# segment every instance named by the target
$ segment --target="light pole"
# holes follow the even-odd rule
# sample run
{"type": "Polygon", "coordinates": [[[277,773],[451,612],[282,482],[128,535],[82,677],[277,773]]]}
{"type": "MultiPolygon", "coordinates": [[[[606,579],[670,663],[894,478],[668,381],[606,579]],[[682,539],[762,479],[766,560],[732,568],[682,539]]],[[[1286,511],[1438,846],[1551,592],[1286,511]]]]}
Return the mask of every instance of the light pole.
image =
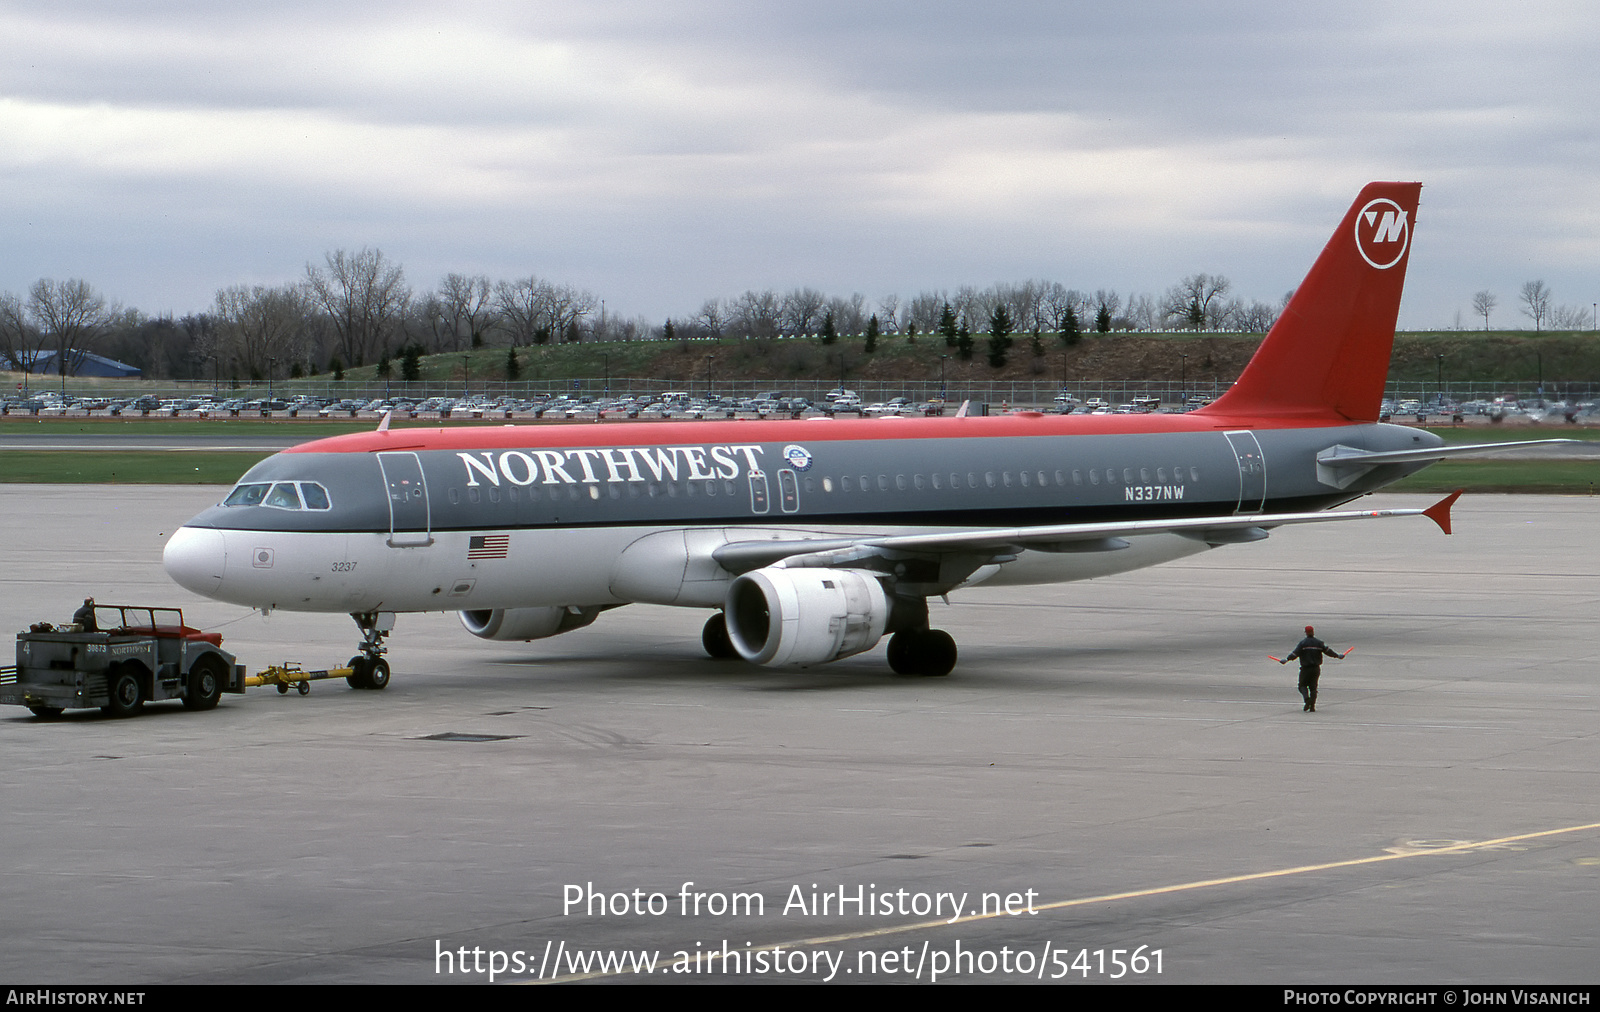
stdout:
{"type": "Polygon", "coordinates": [[[609,399],[609,357],[608,353],[602,353],[604,376],[603,395],[609,399]]]}
{"type": "Polygon", "coordinates": [[[1442,374],[1442,364],[1444,356],[1441,352],[1436,355],[1438,369],[1437,384],[1438,390],[1437,399],[1441,406],[1444,402],[1442,374]]]}
{"type": "Polygon", "coordinates": [[[945,364],[949,357],[948,355],[940,354],[940,394],[941,408],[947,400],[947,390],[945,368],[945,364]]]}
{"type": "Polygon", "coordinates": [[[1180,395],[1182,404],[1187,406],[1186,377],[1186,367],[1187,353],[1180,353],[1180,395]]]}
{"type": "Polygon", "coordinates": [[[468,397],[469,381],[469,373],[470,357],[467,355],[463,355],[463,398],[468,397]]]}

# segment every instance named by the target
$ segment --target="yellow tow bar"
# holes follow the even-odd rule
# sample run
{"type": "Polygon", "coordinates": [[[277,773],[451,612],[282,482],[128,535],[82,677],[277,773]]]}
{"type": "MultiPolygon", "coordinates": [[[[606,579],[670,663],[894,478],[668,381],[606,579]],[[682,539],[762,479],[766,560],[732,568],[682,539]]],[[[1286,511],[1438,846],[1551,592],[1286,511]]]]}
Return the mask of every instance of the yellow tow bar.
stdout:
{"type": "Polygon", "coordinates": [[[280,694],[286,694],[293,685],[302,696],[310,693],[310,681],[352,677],[356,672],[350,667],[306,671],[296,662],[286,662],[282,665],[268,666],[259,673],[245,678],[244,683],[246,687],[276,685],[280,694]]]}

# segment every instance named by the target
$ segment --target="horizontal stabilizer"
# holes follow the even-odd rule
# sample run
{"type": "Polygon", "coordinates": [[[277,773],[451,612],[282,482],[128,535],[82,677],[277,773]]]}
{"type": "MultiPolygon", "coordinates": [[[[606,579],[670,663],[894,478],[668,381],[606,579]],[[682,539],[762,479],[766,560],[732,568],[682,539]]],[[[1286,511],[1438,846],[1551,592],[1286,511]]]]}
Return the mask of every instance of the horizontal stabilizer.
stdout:
{"type": "Polygon", "coordinates": [[[1396,451],[1366,451],[1344,446],[1335,446],[1317,455],[1318,464],[1331,467],[1351,467],[1422,461],[1433,461],[1457,456],[1504,451],[1538,445],[1557,444],[1580,444],[1587,441],[1562,438],[1551,439],[1455,445],[1396,451]]]}

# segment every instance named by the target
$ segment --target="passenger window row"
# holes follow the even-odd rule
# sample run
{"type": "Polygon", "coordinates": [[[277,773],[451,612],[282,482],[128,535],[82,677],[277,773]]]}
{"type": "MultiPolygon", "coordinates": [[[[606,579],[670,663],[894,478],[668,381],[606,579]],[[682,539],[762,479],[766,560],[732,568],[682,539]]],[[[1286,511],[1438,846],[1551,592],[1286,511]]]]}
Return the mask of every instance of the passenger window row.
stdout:
{"type": "MultiPolygon", "coordinates": [[[[836,488],[843,492],[898,491],[931,489],[940,490],[1052,487],[1117,485],[1181,483],[1200,480],[1198,467],[1177,466],[1170,469],[1163,467],[1074,469],[1069,472],[1064,470],[994,471],[922,475],[842,475],[836,485],[832,477],[821,478],[822,491],[832,493],[836,488]]],[[[814,491],[813,479],[807,477],[806,492],[814,491]]]]}

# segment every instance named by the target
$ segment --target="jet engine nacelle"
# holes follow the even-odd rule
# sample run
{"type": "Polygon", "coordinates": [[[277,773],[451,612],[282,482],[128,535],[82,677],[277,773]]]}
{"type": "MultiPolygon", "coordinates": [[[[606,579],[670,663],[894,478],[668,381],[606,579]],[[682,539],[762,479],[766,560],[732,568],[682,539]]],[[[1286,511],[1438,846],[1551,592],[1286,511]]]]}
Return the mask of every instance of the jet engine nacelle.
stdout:
{"type": "Polygon", "coordinates": [[[804,666],[823,663],[870,649],[883,636],[890,611],[889,598],[877,576],[867,571],[811,568],[765,568],[742,575],[731,584],[724,607],[728,636],[739,655],[757,664],[804,666]]]}
{"type": "Polygon", "coordinates": [[[534,607],[530,608],[463,611],[459,613],[462,624],[470,633],[480,638],[501,641],[524,641],[544,638],[571,631],[591,624],[600,612],[600,608],[534,607]]]}

